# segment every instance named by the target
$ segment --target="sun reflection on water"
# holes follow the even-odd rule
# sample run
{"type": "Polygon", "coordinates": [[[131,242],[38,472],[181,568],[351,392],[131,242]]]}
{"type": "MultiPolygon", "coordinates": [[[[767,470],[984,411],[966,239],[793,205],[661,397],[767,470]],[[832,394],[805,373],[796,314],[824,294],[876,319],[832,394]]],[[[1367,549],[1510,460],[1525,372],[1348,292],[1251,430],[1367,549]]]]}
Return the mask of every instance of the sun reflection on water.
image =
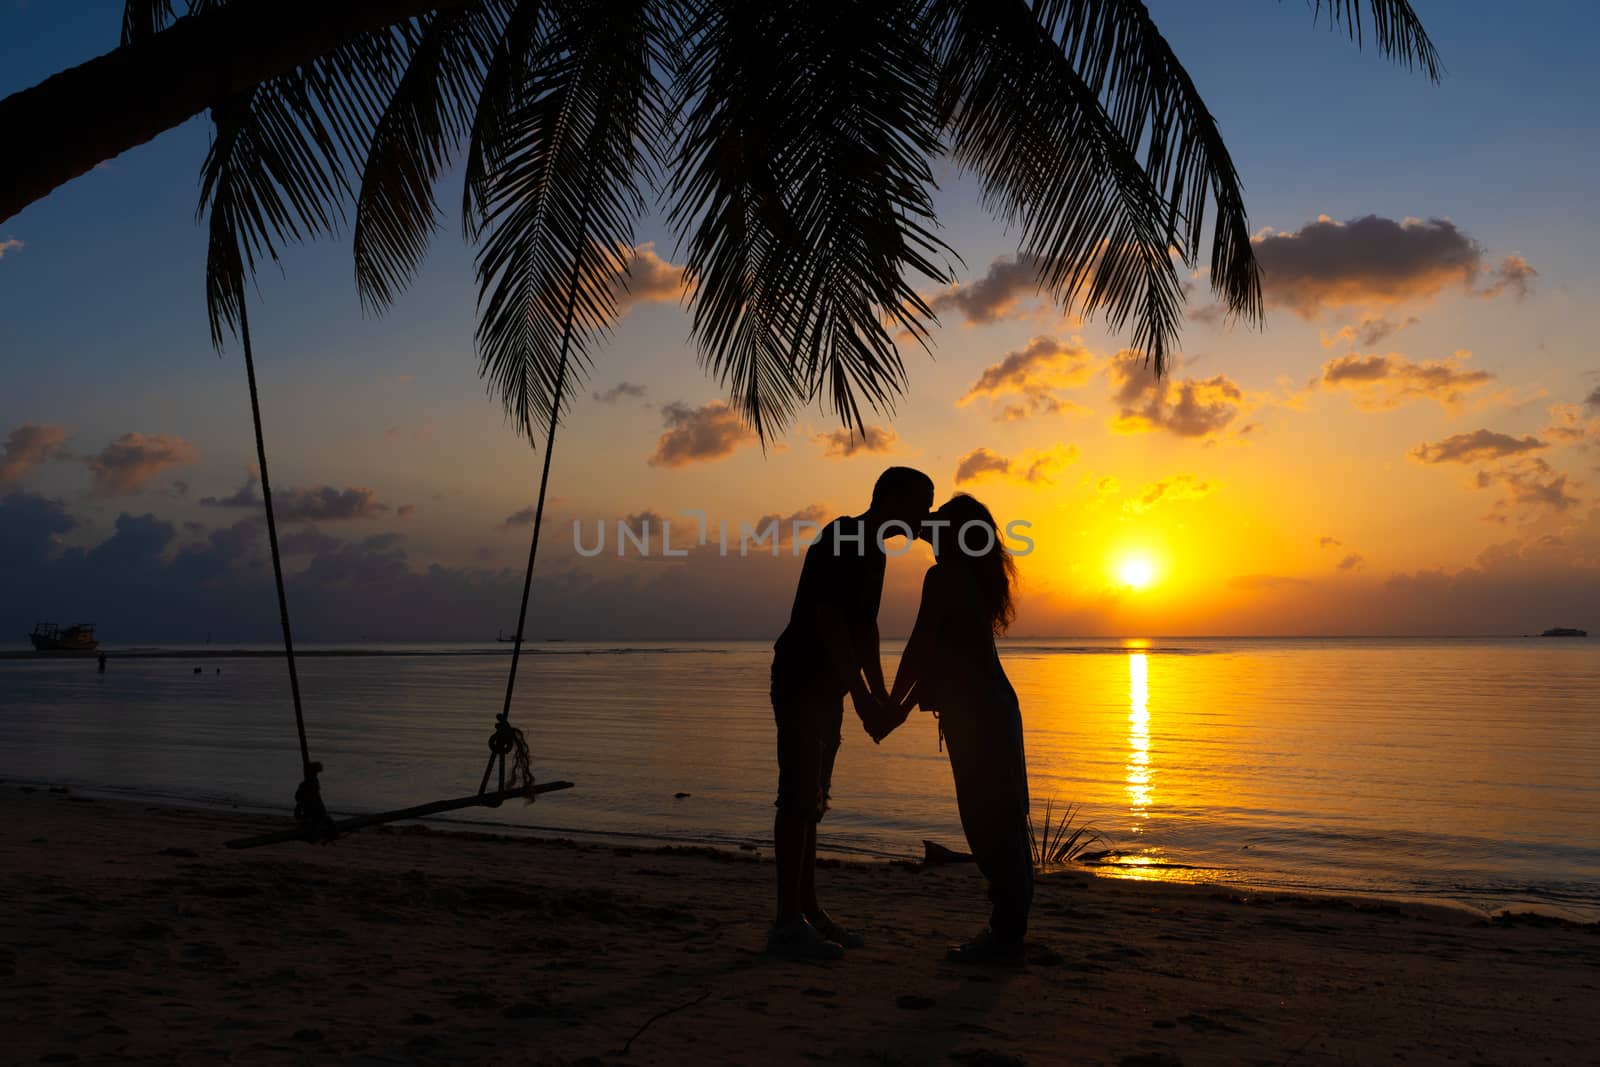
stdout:
{"type": "Polygon", "coordinates": [[[1129,797],[1132,813],[1137,821],[1130,828],[1133,833],[1142,833],[1143,827],[1140,823],[1148,818],[1152,797],[1149,749],[1148,670],[1148,656],[1142,652],[1135,652],[1128,655],[1129,673],[1129,757],[1125,767],[1126,783],[1125,790],[1129,797]]]}

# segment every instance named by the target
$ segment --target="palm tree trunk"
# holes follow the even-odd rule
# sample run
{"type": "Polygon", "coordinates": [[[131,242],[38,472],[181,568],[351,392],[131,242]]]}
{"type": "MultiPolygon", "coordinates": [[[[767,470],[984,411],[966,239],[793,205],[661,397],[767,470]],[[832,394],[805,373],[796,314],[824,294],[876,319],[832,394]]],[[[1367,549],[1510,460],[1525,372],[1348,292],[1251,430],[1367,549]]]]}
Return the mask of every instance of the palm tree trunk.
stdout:
{"type": "Polygon", "coordinates": [[[39,84],[0,100],[0,142],[7,154],[5,182],[0,182],[0,222],[100,163],[173,128],[229,96],[318,57],[362,33],[383,28],[465,0],[235,0],[208,13],[178,19],[169,29],[54,75],[39,84]]]}

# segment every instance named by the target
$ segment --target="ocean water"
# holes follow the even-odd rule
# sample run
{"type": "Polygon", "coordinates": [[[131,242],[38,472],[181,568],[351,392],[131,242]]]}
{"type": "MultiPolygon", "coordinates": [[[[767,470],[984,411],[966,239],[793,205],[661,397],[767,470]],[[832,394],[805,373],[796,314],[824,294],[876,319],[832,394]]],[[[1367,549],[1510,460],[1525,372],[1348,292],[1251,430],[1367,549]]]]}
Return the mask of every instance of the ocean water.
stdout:
{"type": "MultiPolygon", "coordinates": [[[[1022,701],[1034,809],[1071,802],[1114,850],[1097,874],[1436,901],[1600,920],[1600,641],[1530,639],[1164,639],[1120,641],[1008,639],[1001,655],[1022,701]]],[[[523,805],[464,812],[455,825],[535,828],[586,836],[767,845],[776,772],[765,644],[603,646],[535,644],[523,662],[512,720],[528,730],[540,779],[571,778],[578,787],[523,805]]],[[[0,779],[200,804],[287,810],[299,771],[285,667],[270,655],[115,649],[104,676],[90,659],[0,656],[0,779]]],[[[306,656],[300,663],[312,753],[325,764],[324,795],[335,812],[373,811],[475,792],[510,661],[504,647],[425,646],[306,656]]],[[[840,855],[917,857],[925,838],[962,848],[950,774],[931,716],[919,713],[880,747],[873,744],[849,712],[822,846],[840,855]]],[[[885,642],[885,668],[891,675],[900,645],[885,642]]]]}

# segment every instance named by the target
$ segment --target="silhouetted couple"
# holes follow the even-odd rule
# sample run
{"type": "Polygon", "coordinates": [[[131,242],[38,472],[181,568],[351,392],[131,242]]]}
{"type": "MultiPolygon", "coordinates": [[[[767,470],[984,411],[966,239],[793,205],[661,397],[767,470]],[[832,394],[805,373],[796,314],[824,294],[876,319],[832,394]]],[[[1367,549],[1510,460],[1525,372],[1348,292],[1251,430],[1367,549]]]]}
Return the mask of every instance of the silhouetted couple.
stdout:
{"type": "Polygon", "coordinates": [[[879,742],[905,721],[913,705],[937,713],[952,767],[963,829],[980,870],[988,880],[992,908],[989,926],[973,940],[950,949],[949,957],[962,962],[1019,964],[1034,882],[1028,828],[1028,794],[1019,703],[998,659],[994,638],[1013,618],[1014,565],[990,513],[980,502],[962,493],[931,513],[935,487],[925,473],[893,466],[879,477],[866,513],[830,522],[806,553],[789,624],[775,645],[771,694],[778,735],[779,778],[775,835],[779,909],[769,937],[769,951],[795,957],[832,960],[864,940],[825,912],[816,895],[815,870],[818,824],[829,807],[831,777],[842,733],[843,697],[848,694],[867,733],[879,742]],[[924,579],[919,614],[890,692],[881,669],[877,619],[886,564],[885,542],[896,537],[920,537],[931,542],[937,560],[924,579]]]}

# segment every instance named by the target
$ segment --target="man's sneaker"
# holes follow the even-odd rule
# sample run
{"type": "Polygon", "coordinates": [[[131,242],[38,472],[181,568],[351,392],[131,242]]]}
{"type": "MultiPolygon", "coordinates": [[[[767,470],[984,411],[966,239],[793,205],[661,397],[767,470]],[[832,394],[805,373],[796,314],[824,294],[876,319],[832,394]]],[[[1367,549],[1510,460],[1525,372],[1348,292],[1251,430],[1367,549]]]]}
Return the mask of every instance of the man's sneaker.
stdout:
{"type": "Polygon", "coordinates": [[[1019,940],[1015,941],[998,939],[989,929],[985,929],[973,940],[950,948],[945,956],[950,962],[1003,967],[1021,967],[1024,963],[1023,943],[1019,940]]]}
{"type": "Polygon", "coordinates": [[[826,912],[806,916],[807,920],[823,937],[848,949],[861,948],[865,943],[864,938],[859,934],[837,923],[826,912]]]}
{"type": "Polygon", "coordinates": [[[770,927],[767,948],[769,953],[791,959],[808,960],[836,960],[843,956],[844,950],[840,944],[827,938],[802,916],[782,923],[775,923],[770,927]]]}

